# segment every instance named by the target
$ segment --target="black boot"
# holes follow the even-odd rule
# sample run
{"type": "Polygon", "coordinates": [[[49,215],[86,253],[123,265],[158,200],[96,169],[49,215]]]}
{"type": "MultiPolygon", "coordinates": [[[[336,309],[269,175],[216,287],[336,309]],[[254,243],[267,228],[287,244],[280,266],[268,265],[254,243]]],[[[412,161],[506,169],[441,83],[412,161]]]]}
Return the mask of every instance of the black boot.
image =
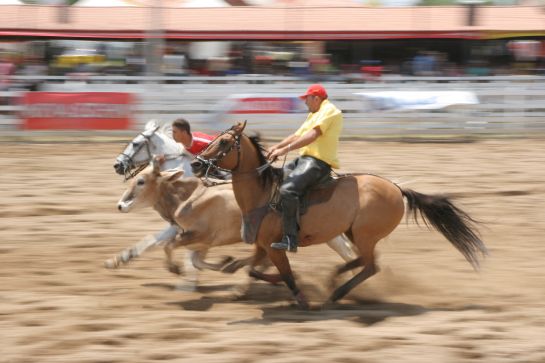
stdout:
{"type": "Polygon", "coordinates": [[[282,250],[286,250],[290,252],[296,252],[298,245],[298,232],[297,217],[299,201],[297,197],[286,196],[282,196],[281,202],[282,210],[282,218],[284,235],[280,242],[271,243],[271,248],[282,250]]]}

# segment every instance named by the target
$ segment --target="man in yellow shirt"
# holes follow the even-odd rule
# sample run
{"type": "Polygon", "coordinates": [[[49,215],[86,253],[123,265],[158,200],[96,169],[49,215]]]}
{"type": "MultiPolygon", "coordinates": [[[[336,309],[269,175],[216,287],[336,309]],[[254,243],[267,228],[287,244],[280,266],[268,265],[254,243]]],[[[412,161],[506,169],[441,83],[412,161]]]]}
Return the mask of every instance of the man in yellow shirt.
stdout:
{"type": "Polygon", "coordinates": [[[299,199],[307,190],[331,172],[331,168],[339,168],[337,154],[338,144],[343,122],[342,112],[328,100],[328,96],[324,87],[319,84],[312,84],[300,98],[304,99],[309,111],[307,118],[297,131],[269,149],[268,154],[269,160],[273,160],[288,153],[289,151],[299,149],[300,156],[286,166],[285,171],[288,174],[280,188],[280,201],[282,209],[283,235],[282,240],[271,244],[272,248],[296,252],[298,244],[298,227],[297,223],[299,199]]]}

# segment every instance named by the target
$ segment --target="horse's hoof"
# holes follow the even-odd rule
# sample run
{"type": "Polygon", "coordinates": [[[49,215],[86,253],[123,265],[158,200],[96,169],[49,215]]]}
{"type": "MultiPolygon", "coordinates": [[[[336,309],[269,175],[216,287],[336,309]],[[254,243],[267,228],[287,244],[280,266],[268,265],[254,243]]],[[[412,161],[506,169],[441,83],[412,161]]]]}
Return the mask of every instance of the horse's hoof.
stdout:
{"type": "Polygon", "coordinates": [[[310,310],[310,306],[306,298],[301,291],[295,295],[295,299],[297,303],[298,308],[302,310],[310,310]]]}
{"type": "Polygon", "coordinates": [[[116,258],[112,258],[107,260],[104,262],[104,267],[108,269],[116,269],[118,268],[120,264],[118,259],[116,258]]]}

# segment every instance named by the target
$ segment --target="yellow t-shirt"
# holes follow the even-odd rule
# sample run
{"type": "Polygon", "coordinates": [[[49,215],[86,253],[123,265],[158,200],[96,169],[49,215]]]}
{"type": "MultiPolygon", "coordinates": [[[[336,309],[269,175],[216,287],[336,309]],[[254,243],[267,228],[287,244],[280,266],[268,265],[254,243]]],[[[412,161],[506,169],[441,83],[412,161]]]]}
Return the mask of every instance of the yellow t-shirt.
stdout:
{"type": "Polygon", "coordinates": [[[317,138],[314,142],[300,149],[300,155],[310,155],[327,163],[334,168],[339,168],[339,162],[337,157],[338,143],[343,124],[343,119],[342,112],[334,105],[326,99],[321,103],[319,111],[313,113],[309,113],[305,121],[294,135],[301,136],[310,130],[318,126],[323,134],[317,138]]]}

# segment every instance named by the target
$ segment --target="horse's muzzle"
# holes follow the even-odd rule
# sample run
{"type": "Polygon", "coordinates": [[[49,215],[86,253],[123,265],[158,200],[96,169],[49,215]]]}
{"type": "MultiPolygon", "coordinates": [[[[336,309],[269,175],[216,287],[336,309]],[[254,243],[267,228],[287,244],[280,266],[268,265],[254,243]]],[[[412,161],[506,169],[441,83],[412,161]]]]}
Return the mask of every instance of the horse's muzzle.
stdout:
{"type": "Polygon", "coordinates": [[[125,173],[125,165],[121,162],[116,162],[113,166],[117,174],[122,175],[126,174],[125,173]]]}
{"type": "Polygon", "coordinates": [[[115,159],[115,163],[113,166],[117,174],[121,175],[125,175],[130,169],[130,162],[126,156],[124,155],[120,155],[115,159]]]}
{"type": "Polygon", "coordinates": [[[206,167],[205,163],[200,160],[196,159],[197,160],[192,161],[190,165],[194,174],[199,177],[203,175],[205,167],[206,167]]]}

